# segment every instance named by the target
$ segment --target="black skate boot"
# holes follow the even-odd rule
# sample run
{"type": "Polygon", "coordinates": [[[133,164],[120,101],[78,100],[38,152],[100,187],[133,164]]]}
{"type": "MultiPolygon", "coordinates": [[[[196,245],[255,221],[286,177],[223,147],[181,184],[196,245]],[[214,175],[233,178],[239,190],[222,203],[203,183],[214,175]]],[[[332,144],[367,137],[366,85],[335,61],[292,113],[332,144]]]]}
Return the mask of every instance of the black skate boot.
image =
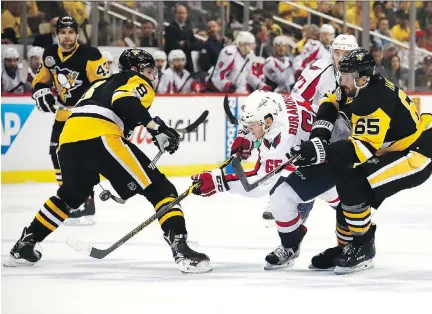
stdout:
{"type": "Polygon", "coordinates": [[[81,226],[92,225],[96,223],[95,216],[95,212],[94,191],[86,201],[86,202],[77,209],[70,209],[68,217],[64,222],[65,225],[72,226],[81,226]]]}
{"type": "Polygon", "coordinates": [[[300,242],[297,246],[287,248],[281,245],[272,252],[267,255],[265,259],[267,263],[264,267],[265,270],[271,270],[289,267],[293,266],[295,262],[295,259],[299,256],[300,252],[300,245],[302,240],[307,232],[307,228],[303,225],[300,225],[300,231],[301,235],[300,242]]]}
{"type": "Polygon", "coordinates": [[[376,225],[372,224],[368,232],[359,239],[354,238],[353,242],[345,246],[341,255],[335,258],[334,262],[335,264],[335,268],[334,270],[336,274],[343,274],[355,272],[365,270],[374,266],[373,262],[376,252],[374,238],[375,231],[376,229],[376,225]]]}
{"type": "Polygon", "coordinates": [[[335,266],[334,261],[334,259],[342,254],[343,250],[343,246],[339,245],[338,246],[331,248],[327,249],[323,252],[320,253],[312,258],[311,263],[309,266],[309,269],[314,270],[334,270],[335,266]]]}
{"type": "Polygon", "coordinates": [[[3,266],[7,267],[11,267],[32,266],[41,259],[42,255],[40,246],[36,240],[34,239],[34,235],[28,231],[27,227],[25,227],[20,238],[14,246],[10,252],[9,258],[3,262],[3,266]]]}
{"type": "Polygon", "coordinates": [[[187,236],[186,234],[175,234],[169,233],[164,235],[166,242],[170,245],[175,261],[179,266],[181,272],[186,273],[203,273],[211,271],[212,269],[209,263],[210,261],[209,257],[205,254],[197,252],[191,249],[186,242],[187,236]]]}

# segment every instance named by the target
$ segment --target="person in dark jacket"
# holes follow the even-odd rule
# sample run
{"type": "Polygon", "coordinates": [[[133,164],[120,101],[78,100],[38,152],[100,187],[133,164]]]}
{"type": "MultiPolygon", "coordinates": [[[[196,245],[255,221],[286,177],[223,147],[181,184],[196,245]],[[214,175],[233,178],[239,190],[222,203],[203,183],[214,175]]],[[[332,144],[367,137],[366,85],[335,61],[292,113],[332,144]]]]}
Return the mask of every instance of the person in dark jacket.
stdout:
{"type": "Polygon", "coordinates": [[[208,22],[208,38],[206,42],[202,46],[200,53],[199,60],[198,60],[201,71],[208,71],[211,67],[215,66],[220,52],[224,46],[224,40],[221,35],[221,30],[219,24],[213,20],[208,22]]]}
{"type": "Polygon", "coordinates": [[[191,27],[187,19],[188,15],[186,7],[183,5],[175,5],[175,19],[170,25],[166,27],[165,32],[165,51],[168,55],[171,50],[180,49],[185,53],[186,57],[186,68],[189,72],[194,73],[193,62],[192,63],[191,51],[195,51],[200,49],[201,43],[196,39],[194,35],[191,27]]]}
{"type": "Polygon", "coordinates": [[[33,46],[43,47],[41,48],[47,49],[51,48],[55,44],[57,44],[57,39],[56,35],[55,28],[58,18],[59,17],[55,17],[50,20],[51,27],[51,33],[44,34],[38,35],[34,39],[33,46]]]}
{"type": "Polygon", "coordinates": [[[153,25],[151,21],[145,20],[147,21],[142,22],[141,28],[140,43],[140,47],[158,47],[158,42],[153,31],[153,25]]]}

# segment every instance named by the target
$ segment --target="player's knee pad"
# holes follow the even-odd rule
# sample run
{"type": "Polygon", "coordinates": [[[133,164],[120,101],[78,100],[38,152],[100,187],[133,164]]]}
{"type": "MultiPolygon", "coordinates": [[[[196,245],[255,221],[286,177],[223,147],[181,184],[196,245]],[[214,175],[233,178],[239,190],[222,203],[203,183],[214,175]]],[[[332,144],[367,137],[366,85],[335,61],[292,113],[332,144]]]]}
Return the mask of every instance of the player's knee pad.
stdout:
{"type": "Polygon", "coordinates": [[[65,185],[61,185],[57,192],[57,197],[64,201],[66,205],[73,209],[76,209],[87,200],[92,191],[85,191],[82,189],[75,188],[73,189],[67,187],[69,186],[65,185]]]}
{"type": "Polygon", "coordinates": [[[353,169],[346,174],[338,183],[336,187],[338,192],[341,203],[348,205],[358,205],[364,203],[371,203],[373,200],[373,192],[371,187],[369,183],[363,173],[360,169],[353,169]]]}
{"type": "Polygon", "coordinates": [[[165,176],[161,176],[161,179],[156,182],[152,182],[152,184],[145,189],[143,193],[147,200],[152,203],[155,208],[158,207],[157,209],[164,204],[159,204],[165,199],[170,198],[175,199],[178,195],[177,191],[175,187],[165,176]]]}
{"type": "Polygon", "coordinates": [[[305,203],[300,203],[297,205],[297,209],[300,215],[303,224],[307,219],[312,209],[314,204],[314,199],[313,201],[305,203]]]}
{"type": "Polygon", "coordinates": [[[301,201],[289,185],[285,184],[280,184],[273,192],[271,196],[270,209],[275,219],[276,225],[279,232],[286,233],[292,232],[294,230],[300,225],[301,221],[297,206],[301,201]]]}

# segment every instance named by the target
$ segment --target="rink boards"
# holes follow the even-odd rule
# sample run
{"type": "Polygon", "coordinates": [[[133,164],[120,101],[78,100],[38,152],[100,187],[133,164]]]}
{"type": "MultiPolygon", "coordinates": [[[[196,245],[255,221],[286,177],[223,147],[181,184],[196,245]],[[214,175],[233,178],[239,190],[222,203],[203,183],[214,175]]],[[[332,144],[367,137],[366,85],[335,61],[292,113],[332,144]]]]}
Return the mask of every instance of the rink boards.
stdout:
{"type": "MultiPolygon", "coordinates": [[[[150,111],[153,116],[160,116],[173,127],[182,128],[196,120],[204,110],[209,110],[209,117],[195,131],[182,136],[179,150],[173,155],[163,155],[158,164],[163,172],[169,176],[186,176],[203,170],[215,168],[220,163],[225,160],[237,132],[236,127],[227,122],[223,108],[223,95],[208,94],[199,96],[193,95],[157,96],[150,111]]],[[[48,153],[51,129],[54,119],[54,114],[40,112],[36,108],[33,100],[30,96],[2,97],[1,106],[2,148],[2,183],[43,182],[55,181],[50,157],[48,153]]],[[[157,150],[143,126],[136,128],[130,140],[137,145],[151,158],[156,155],[157,150]]],[[[421,112],[427,112],[432,113],[432,93],[428,94],[410,94],[411,98],[415,101],[421,112]]],[[[229,96],[231,110],[236,116],[239,107],[247,96],[229,96]]]]}

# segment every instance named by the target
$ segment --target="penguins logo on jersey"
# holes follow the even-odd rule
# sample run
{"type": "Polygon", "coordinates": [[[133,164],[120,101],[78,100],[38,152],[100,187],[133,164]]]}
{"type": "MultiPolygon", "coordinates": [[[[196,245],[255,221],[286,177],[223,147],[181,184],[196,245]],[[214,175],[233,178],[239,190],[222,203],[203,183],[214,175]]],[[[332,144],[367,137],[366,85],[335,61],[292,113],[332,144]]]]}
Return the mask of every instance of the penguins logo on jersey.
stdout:
{"type": "Polygon", "coordinates": [[[79,75],[79,72],[73,71],[67,68],[61,69],[57,66],[52,70],[51,70],[53,75],[56,87],[59,95],[62,100],[66,101],[67,98],[71,98],[72,96],[70,92],[71,91],[82,85],[82,81],[77,79],[79,75]]]}

